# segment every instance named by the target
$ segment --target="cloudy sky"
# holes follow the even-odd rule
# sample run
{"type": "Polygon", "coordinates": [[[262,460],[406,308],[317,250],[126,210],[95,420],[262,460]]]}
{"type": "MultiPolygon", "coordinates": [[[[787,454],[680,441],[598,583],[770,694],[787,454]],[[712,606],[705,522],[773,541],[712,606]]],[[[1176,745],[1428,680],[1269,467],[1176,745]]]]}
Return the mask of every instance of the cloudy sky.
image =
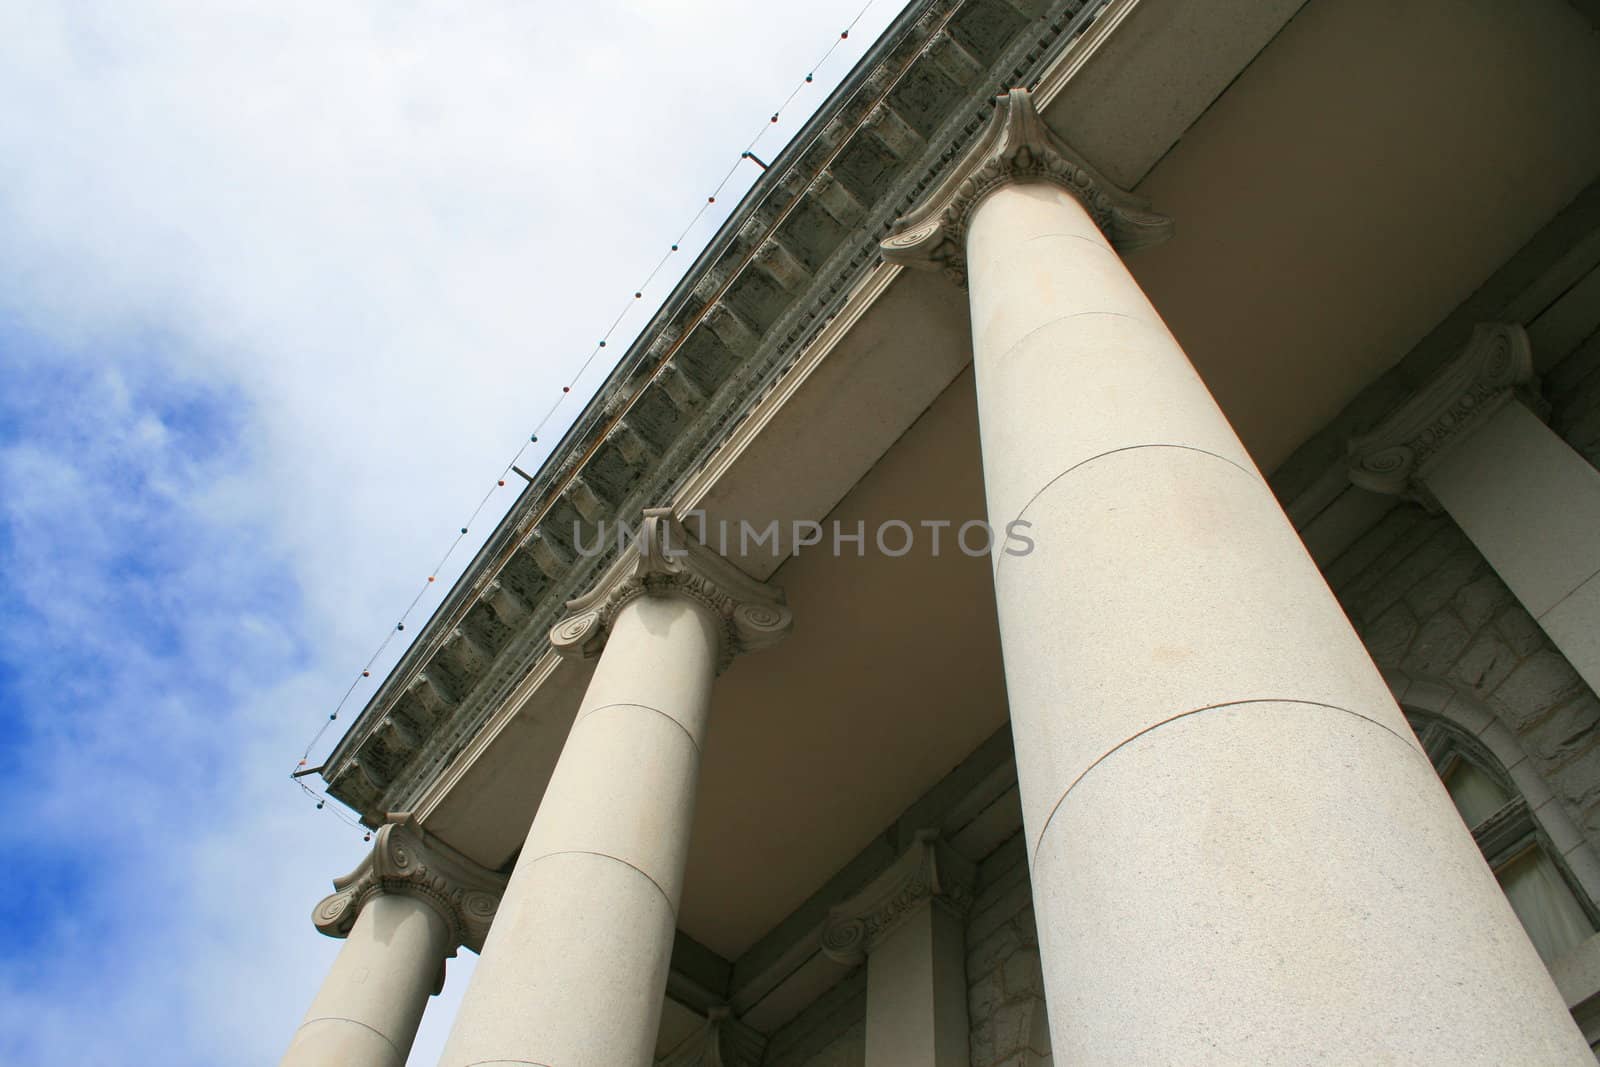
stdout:
{"type": "MultiPolygon", "coordinates": [[[[0,797],[8,886],[0,898],[0,1061],[9,1064],[275,1064],[339,944],[314,933],[308,911],[365,850],[360,836],[289,785],[286,772],[469,513],[667,245],[864,0],[809,0],[802,4],[651,0],[606,3],[151,0],[0,0],[0,579],[0,797]]],[[[878,0],[757,148],[769,158],[897,11],[897,0],[878,0]]],[[[472,962],[461,959],[425,1022],[412,1063],[433,1064],[472,962]]],[[[676,261],[680,270],[756,173],[746,163],[676,261]]],[[[619,353],[677,275],[662,274],[605,353],[619,353]]],[[[508,486],[474,527],[485,534],[513,494],[508,486]]],[[[600,361],[573,392],[584,397],[608,368],[600,361]]]]}

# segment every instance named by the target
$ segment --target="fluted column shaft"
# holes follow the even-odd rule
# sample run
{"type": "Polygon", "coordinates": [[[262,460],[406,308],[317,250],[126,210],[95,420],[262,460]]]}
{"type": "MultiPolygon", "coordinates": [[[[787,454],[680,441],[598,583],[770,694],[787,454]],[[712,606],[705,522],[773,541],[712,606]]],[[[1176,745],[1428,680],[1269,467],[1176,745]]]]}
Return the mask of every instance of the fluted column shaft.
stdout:
{"type": "Polygon", "coordinates": [[[441,1062],[448,1067],[487,1063],[539,1064],[559,1067],[648,1067],[659,1023],[688,845],[698,773],[718,652],[719,624],[704,605],[682,596],[639,596],[620,609],[507,889],[441,1062]]]}
{"type": "Polygon", "coordinates": [[[996,554],[995,585],[1055,1054],[1060,1063],[1298,1063],[1333,1055],[1344,1062],[1584,1062],[1589,1052],[1381,678],[1260,474],[1168,330],[1078,199],[1053,183],[1004,184],[978,201],[965,236],[984,469],[990,522],[1029,521],[1036,548],[1028,555],[996,554]]]}
{"type": "Polygon", "coordinates": [[[433,906],[415,896],[386,894],[374,897],[361,909],[331,969],[282,1061],[283,1067],[403,1067],[427,1003],[454,944],[447,923],[433,906]]]}

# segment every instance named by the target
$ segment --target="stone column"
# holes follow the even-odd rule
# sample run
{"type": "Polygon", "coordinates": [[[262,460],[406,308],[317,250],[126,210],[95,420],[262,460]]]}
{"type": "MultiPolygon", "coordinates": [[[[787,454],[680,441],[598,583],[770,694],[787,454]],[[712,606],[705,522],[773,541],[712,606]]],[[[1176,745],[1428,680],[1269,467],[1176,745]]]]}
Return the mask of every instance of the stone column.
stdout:
{"type": "Polygon", "coordinates": [[[1046,129],[1025,91],[1012,90],[955,174],[883,243],[887,258],[943,268],[970,285],[976,383],[989,521],[999,530],[1018,520],[1033,546],[997,538],[994,579],[1053,1045],[1059,1063],[1539,1062],[1584,1062],[1592,1057],[1382,680],[1251,459],[1116,251],[1162,238],[1166,223],[1105,180],[1046,129]]]}
{"type": "Polygon", "coordinates": [[[1351,441],[1350,477],[1355,484],[1372,490],[1411,497],[1430,509],[1445,508],[1589,685],[1600,692],[1600,472],[1543,422],[1529,339],[1520,325],[1478,325],[1463,353],[1369,434],[1351,441]]]}
{"type": "Polygon", "coordinates": [[[282,1061],[283,1067],[403,1067],[429,996],[443,988],[445,961],[462,944],[477,951],[493,918],[506,877],[484,870],[430,837],[408,816],[400,815],[378,830],[372,850],[354,872],[334,881],[335,893],[323,899],[313,911],[313,922],[323,933],[347,940],[282,1061]]]}
{"type": "Polygon", "coordinates": [[[647,1067],[651,1062],[666,983],[714,675],[739,651],[773,644],[787,632],[792,619],[778,591],[755,581],[691,538],[665,508],[648,510],[637,539],[600,587],[569,604],[570,614],[550,632],[553,646],[565,655],[601,656],[521,854],[441,1061],[445,1067],[491,1063],[583,1067],[647,1067]]]}
{"type": "Polygon", "coordinates": [[[974,872],[971,864],[938,840],[936,832],[923,830],[899,861],[851,899],[833,908],[821,934],[821,950],[831,959],[852,966],[867,962],[865,1067],[969,1067],[970,1056],[963,920],[972,903],[974,872]]]}

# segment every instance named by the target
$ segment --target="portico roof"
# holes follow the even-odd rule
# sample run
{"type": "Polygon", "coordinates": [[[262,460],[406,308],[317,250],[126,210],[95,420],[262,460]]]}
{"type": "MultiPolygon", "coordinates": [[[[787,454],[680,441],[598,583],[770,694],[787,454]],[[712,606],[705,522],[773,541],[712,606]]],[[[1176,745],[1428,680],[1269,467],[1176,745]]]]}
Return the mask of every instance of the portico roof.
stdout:
{"type": "Polygon", "coordinates": [[[1478,8],[1457,18],[1376,3],[1114,0],[1087,23],[1079,0],[923,0],[909,7],[740,205],[507,515],[326,763],[330,791],[376,826],[387,811],[414,811],[438,838],[490,869],[504,869],[522,843],[592,668],[552,654],[548,629],[611,563],[612,553],[584,556],[575,539],[659,505],[785,531],[777,549],[730,544],[728,553],[749,575],[784,587],[797,624],[784,646],[736,661],[718,683],[679,927],[723,962],[738,960],[1007,722],[988,562],[952,552],[894,557],[793,553],[792,522],[980,519],[984,512],[965,296],[947,279],[882,262],[877,241],[933,189],[983,128],[997,90],[1029,85],[1049,127],[1108,178],[1175,220],[1176,239],[1127,261],[1300,525],[1389,506],[1355,493],[1337,470],[1343,441],[1403,399],[1406,383],[1470,327],[1461,312],[1507,264],[1532,255],[1502,305],[1595,271],[1600,162],[1600,43],[1576,8],[1478,8]]]}

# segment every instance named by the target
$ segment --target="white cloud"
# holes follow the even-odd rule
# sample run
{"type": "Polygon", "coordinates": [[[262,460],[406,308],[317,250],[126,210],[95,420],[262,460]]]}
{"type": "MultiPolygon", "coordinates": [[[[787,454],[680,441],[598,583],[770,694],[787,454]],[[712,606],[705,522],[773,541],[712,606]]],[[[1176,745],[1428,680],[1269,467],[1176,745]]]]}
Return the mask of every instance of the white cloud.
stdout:
{"type": "MultiPolygon", "coordinates": [[[[594,4],[444,3],[0,2],[0,359],[7,399],[0,406],[0,544],[13,599],[1,614],[10,724],[0,735],[19,766],[8,790],[8,842],[38,879],[19,908],[42,940],[12,944],[25,963],[0,982],[0,1057],[16,1063],[275,1063],[337,945],[311,930],[308,908],[361,854],[360,838],[300,800],[283,776],[304,743],[533,422],[769,113],[859,8],[859,0],[736,6],[656,0],[594,4]]],[[[896,12],[883,0],[762,143],[767,158],[896,12]]],[[[458,963],[413,1060],[432,1063],[467,968],[458,963]]],[[[606,352],[617,355],[676,275],[661,277],[606,352]]],[[[748,163],[690,244],[703,240],[756,172],[748,163]]],[[[508,486],[477,526],[485,533],[515,489],[508,486]]],[[[599,361],[574,394],[594,388],[607,367],[599,361]]]]}

